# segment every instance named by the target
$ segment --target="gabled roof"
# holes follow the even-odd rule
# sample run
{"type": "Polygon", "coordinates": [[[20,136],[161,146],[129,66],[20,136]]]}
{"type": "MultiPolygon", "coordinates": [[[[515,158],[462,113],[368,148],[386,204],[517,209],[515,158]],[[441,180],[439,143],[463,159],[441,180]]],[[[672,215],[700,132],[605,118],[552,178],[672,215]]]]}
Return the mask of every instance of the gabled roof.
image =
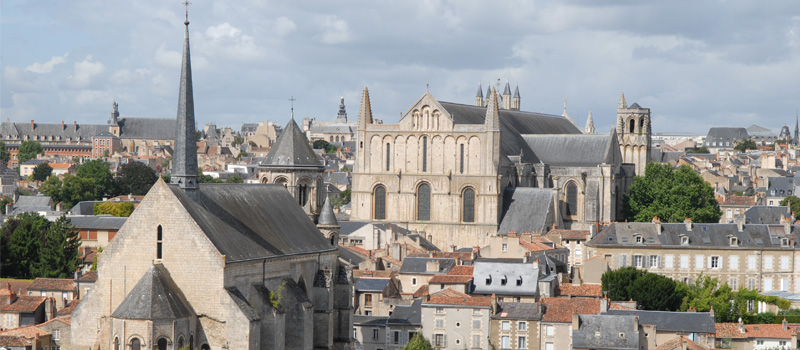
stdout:
{"type": "MultiPolygon", "coordinates": [[[[658,225],[651,223],[628,223],[618,222],[612,224],[604,231],[596,235],[587,245],[592,246],[622,246],[634,248],[638,247],[650,249],[654,246],[683,246],[704,249],[721,248],[730,250],[730,243],[729,236],[736,237],[738,241],[738,247],[747,248],[782,248],[780,238],[791,237],[786,235],[784,225],[745,224],[740,232],[737,224],[705,223],[699,223],[691,224],[691,230],[687,230],[687,225],[683,223],[660,223],[661,232],[658,232],[658,225]],[[634,236],[641,235],[643,243],[636,243],[634,236]],[[688,244],[682,245],[682,236],[688,237],[688,244]]],[[[798,227],[792,227],[793,233],[798,227]]],[[[792,249],[792,247],[782,247],[786,249],[792,249]]]]}
{"type": "Polygon", "coordinates": [[[548,135],[523,135],[524,139],[539,160],[552,166],[594,166],[602,164],[612,164],[615,153],[619,153],[619,149],[616,145],[616,138],[608,134],[597,134],[557,135],[552,134],[548,135]]]}
{"type": "Polygon", "coordinates": [[[659,311],[627,310],[610,310],[604,314],[613,315],[620,315],[639,316],[639,324],[656,325],[658,330],[679,332],[696,333],[716,333],[714,316],[709,313],[701,312],[681,312],[659,311]]]}
{"type": "Polygon", "coordinates": [[[741,332],[739,323],[718,323],[715,325],[716,337],[719,339],[727,337],[735,339],[758,338],[787,339],[791,339],[793,331],[794,332],[800,331],[800,327],[794,324],[789,326],[784,330],[782,324],[752,324],[742,325],[745,329],[744,333],[741,332]]]}
{"type": "Polygon", "coordinates": [[[553,190],[541,188],[513,187],[506,189],[503,198],[503,214],[497,234],[505,234],[513,231],[518,233],[529,232],[545,232],[548,227],[552,226],[555,219],[553,208],[553,190]]]}
{"type": "Polygon", "coordinates": [[[169,185],[169,188],[219,251],[226,256],[226,260],[231,262],[302,253],[313,253],[337,249],[328,242],[286,189],[282,185],[262,184],[201,184],[192,197],[176,185],[169,185]]]}
{"type": "Polygon", "coordinates": [[[635,350],[639,348],[639,330],[634,316],[588,315],[580,315],[579,320],[580,326],[572,331],[573,348],[625,349],[635,350]]]}
{"type": "Polygon", "coordinates": [[[449,258],[435,258],[413,257],[406,257],[403,261],[403,266],[399,272],[402,274],[437,274],[441,273],[444,274],[448,273],[453,266],[455,266],[455,259],[449,258]],[[430,261],[434,261],[438,266],[437,271],[427,271],[427,263],[430,261]]]}
{"type": "Polygon", "coordinates": [[[421,325],[421,309],[422,299],[417,299],[410,305],[399,305],[395,307],[386,324],[395,325],[421,325]]]}
{"type": "Polygon", "coordinates": [[[496,314],[491,316],[492,319],[503,319],[526,320],[536,321],[537,320],[541,320],[542,316],[542,305],[538,303],[512,302],[498,302],[498,309],[496,314]]]}
{"type": "Polygon", "coordinates": [[[356,280],[355,287],[356,292],[383,292],[387,285],[392,281],[388,278],[373,278],[361,277],[356,280]]]}
{"type": "Polygon", "coordinates": [[[36,278],[30,286],[28,286],[28,290],[47,291],[72,291],[76,290],[73,279],[51,278],[43,278],[39,277],[41,278],[36,278]]]}
{"type": "Polygon", "coordinates": [[[322,168],[323,166],[302,130],[298,126],[292,118],[285,129],[278,138],[261,165],[267,167],[278,167],[283,168],[300,167],[309,168],[307,167],[322,168]]]}
{"type": "Polygon", "coordinates": [[[474,262],[473,279],[473,293],[487,295],[495,294],[502,295],[533,296],[537,295],[538,289],[538,285],[539,269],[537,265],[529,263],[501,263],[478,260],[474,262]]]}
{"type": "Polygon", "coordinates": [[[73,216],[69,218],[73,226],[79,229],[114,230],[119,230],[126,221],[128,217],[121,217],[107,216],[73,216]]]}
{"type": "MultiPolygon", "coordinates": [[[[545,307],[545,313],[542,319],[543,322],[551,322],[566,323],[571,322],[573,314],[577,313],[582,315],[593,314],[599,314],[601,301],[599,299],[581,298],[567,298],[552,297],[540,299],[542,303],[545,307]]],[[[629,309],[613,302],[609,302],[609,309],[615,310],[620,309],[629,309]]]]}
{"type": "Polygon", "coordinates": [[[490,307],[491,303],[491,297],[474,297],[449,288],[448,288],[441,291],[431,294],[429,300],[422,305],[440,305],[463,306],[490,307]]]}
{"type": "Polygon", "coordinates": [[[155,320],[169,320],[189,317],[194,315],[193,309],[171,277],[169,273],[163,265],[154,263],[128,294],[112,315],[113,318],[126,319],[155,320]]]}
{"type": "Polygon", "coordinates": [[[120,137],[126,139],[140,139],[163,140],[174,140],[176,133],[176,119],[170,118],[134,118],[126,117],[119,119],[120,131],[120,137]]]}

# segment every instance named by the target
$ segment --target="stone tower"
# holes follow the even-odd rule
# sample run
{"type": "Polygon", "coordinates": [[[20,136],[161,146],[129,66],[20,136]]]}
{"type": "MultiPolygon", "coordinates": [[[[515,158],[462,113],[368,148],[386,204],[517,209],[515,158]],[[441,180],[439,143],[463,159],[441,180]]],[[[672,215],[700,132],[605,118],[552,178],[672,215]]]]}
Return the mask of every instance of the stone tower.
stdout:
{"type": "Polygon", "coordinates": [[[188,24],[188,18],[185,22],[185,37],[180,81],[179,86],[179,95],[176,130],[175,148],[170,183],[178,184],[180,188],[191,191],[198,188],[198,172],[197,151],[195,137],[195,125],[190,54],[188,24]]]}
{"type": "Polygon", "coordinates": [[[475,98],[475,104],[477,106],[482,107],[484,106],[484,102],[482,88],[481,83],[479,83],[477,92],[475,98]]]}
{"type": "Polygon", "coordinates": [[[511,101],[512,103],[512,97],[510,89],[510,85],[508,81],[505,85],[504,90],[502,96],[502,104],[503,104],[502,108],[507,110],[512,108],[511,101]]]}
{"type": "Polygon", "coordinates": [[[515,87],[515,91],[512,99],[511,108],[513,110],[520,110],[520,102],[521,102],[518,85],[515,87]]]}
{"type": "Polygon", "coordinates": [[[623,163],[630,163],[635,164],[635,176],[644,175],[646,165],[650,162],[651,144],[651,126],[650,109],[641,107],[636,102],[628,106],[623,93],[618,104],[617,113],[617,121],[616,130],[621,153],[623,158],[623,163]]]}
{"type": "Polygon", "coordinates": [[[344,124],[348,123],[347,122],[347,116],[344,101],[344,97],[341,97],[339,109],[337,116],[337,123],[344,124]]]}
{"type": "Polygon", "coordinates": [[[118,105],[115,100],[112,105],[112,110],[109,122],[109,132],[115,136],[120,137],[120,128],[118,119],[119,117],[118,105]]]}

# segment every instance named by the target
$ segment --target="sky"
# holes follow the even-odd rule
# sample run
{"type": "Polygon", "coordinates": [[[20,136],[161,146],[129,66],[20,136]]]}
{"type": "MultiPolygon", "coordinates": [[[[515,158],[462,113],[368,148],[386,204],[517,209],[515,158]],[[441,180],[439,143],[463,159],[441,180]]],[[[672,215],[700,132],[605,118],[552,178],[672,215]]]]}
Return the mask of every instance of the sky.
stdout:
{"type": "MultiPolygon", "coordinates": [[[[565,100],[568,113],[582,129],[591,109],[597,132],[606,132],[615,124],[617,102],[624,91],[627,101],[651,109],[653,131],[705,134],[711,126],[748,126],[756,124],[778,131],[783,124],[793,128],[800,104],[800,0],[740,1],[506,0],[502,1],[458,0],[370,1],[364,0],[193,0],[188,8],[189,13],[196,123],[240,128],[242,123],[269,121],[288,123],[293,98],[295,119],[335,120],[340,97],[344,97],[349,119],[356,120],[363,87],[369,87],[373,116],[394,124],[427,90],[438,100],[472,104],[479,84],[519,86],[522,110],[562,115],[565,100]]],[[[114,100],[118,101],[121,116],[175,118],[186,9],[180,0],[37,0],[3,0],[0,4],[0,120],[106,124],[114,100]]]]}

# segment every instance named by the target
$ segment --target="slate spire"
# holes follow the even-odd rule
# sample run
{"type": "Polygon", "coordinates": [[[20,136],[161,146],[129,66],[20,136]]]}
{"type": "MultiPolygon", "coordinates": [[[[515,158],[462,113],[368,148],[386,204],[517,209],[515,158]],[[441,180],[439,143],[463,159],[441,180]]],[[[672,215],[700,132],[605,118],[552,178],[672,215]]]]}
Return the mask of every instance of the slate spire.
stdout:
{"type": "Polygon", "coordinates": [[[330,202],[330,197],[326,196],[324,204],[319,216],[318,221],[318,225],[335,226],[339,225],[334,213],[332,206],[330,202]]]}
{"type": "Polygon", "coordinates": [[[177,112],[177,118],[175,142],[175,153],[173,159],[171,179],[171,184],[178,184],[180,188],[188,190],[193,190],[198,188],[198,170],[197,153],[195,137],[195,125],[191,69],[190,56],[189,34],[188,27],[189,23],[188,18],[185,22],[185,37],[180,81],[179,86],[179,98],[177,112]]]}
{"type": "Polygon", "coordinates": [[[475,105],[479,107],[483,107],[485,104],[484,99],[484,95],[483,95],[481,83],[479,81],[477,92],[475,98],[475,105]]]}
{"type": "Polygon", "coordinates": [[[481,100],[484,96],[482,91],[482,87],[480,82],[479,81],[478,88],[476,95],[477,98],[481,98],[481,100]]]}
{"type": "Polygon", "coordinates": [[[796,116],[796,123],[794,133],[793,144],[796,145],[800,144],[800,125],[798,124],[800,121],[800,117],[797,113],[796,116]]]}

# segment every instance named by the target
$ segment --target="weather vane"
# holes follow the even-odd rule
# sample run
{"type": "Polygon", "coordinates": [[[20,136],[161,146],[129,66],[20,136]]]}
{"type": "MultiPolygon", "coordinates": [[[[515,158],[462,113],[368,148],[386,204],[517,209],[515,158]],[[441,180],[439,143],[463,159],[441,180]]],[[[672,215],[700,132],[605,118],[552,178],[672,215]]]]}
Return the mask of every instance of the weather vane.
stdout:
{"type": "Polygon", "coordinates": [[[292,95],[289,100],[291,103],[291,117],[293,120],[293,104],[295,100],[296,102],[296,100],[292,95]]]}
{"type": "Polygon", "coordinates": [[[186,7],[185,20],[188,24],[188,7],[191,3],[190,1],[186,0],[184,1],[183,2],[184,6],[186,7]]]}

